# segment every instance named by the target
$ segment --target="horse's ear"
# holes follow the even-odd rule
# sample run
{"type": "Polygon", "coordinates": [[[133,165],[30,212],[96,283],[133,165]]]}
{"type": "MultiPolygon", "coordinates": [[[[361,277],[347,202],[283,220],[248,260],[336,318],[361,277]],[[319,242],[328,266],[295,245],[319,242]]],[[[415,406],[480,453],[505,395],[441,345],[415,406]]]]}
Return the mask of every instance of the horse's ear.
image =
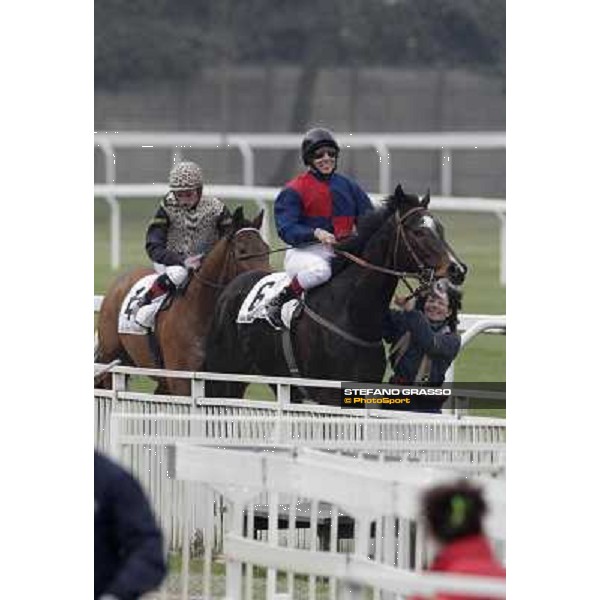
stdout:
{"type": "Polygon", "coordinates": [[[394,192],[394,197],[396,201],[398,204],[402,202],[405,198],[405,194],[401,185],[402,184],[397,184],[397,185],[394,192]]]}
{"type": "Polygon", "coordinates": [[[427,208],[430,202],[430,189],[428,189],[426,193],[421,202],[421,205],[423,208],[427,208]]]}
{"type": "Polygon", "coordinates": [[[240,228],[243,222],[244,217],[243,212],[243,207],[239,206],[234,212],[233,215],[233,224],[234,230],[236,230],[240,228]]]}
{"type": "Polygon", "coordinates": [[[252,226],[256,229],[261,229],[263,221],[264,213],[264,209],[259,212],[259,213],[252,222],[252,226]]]}
{"type": "Polygon", "coordinates": [[[406,201],[406,197],[401,184],[397,184],[394,193],[391,198],[391,203],[388,204],[388,207],[393,210],[399,210],[406,201]]]}

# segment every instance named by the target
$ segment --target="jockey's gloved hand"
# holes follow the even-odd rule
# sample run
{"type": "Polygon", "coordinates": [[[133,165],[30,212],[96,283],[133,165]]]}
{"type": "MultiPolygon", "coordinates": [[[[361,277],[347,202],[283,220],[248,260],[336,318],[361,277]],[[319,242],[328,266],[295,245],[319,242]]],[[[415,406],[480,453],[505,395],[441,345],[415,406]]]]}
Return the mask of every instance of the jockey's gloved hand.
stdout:
{"type": "Polygon", "coordinates": [[[196,270],[200,268],[203,259],[203,255],[199,254],[201,255],[196,255],[188,257],[184,260],[184,266],[189,269],[196,270]]]}
{"type": "Polygon", "coordinates": [[[325,230],[318,228],[316,228],[314,232],[314,237],[322,243],[328,245],[334,245],[337,241],[333,234],[325,230]]]}

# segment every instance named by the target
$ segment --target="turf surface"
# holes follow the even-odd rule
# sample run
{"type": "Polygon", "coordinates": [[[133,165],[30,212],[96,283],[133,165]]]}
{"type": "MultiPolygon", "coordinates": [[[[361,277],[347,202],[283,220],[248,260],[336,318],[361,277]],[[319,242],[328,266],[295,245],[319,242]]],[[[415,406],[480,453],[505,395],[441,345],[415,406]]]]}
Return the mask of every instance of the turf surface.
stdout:
{"type": "MultiPolygon", "coordinates": [[[[499,281],[499,222],[495,215],[440,212],[439,216],[445,227],[447,239],[461,258],[469,267],[469,273],[464,288],[463,312],[475,314],[505,314],[505,292],[499,281]]],[[[122,211],[122,225],[121,268],[115,272],[110,269],[109,212],[106,202],[101,199],[95,199],[95,294],[104,294],[108,286],[117,274],[136,266],[150,264],[144,250],[144,240],[146,227],[156,208],[158,201],[151,199],[125,199],[121,201],[122,211]]],[[[481,335],[460,353],[455,365],[455,380],[465,382],[505,381],[505,337],[501,335],[481,335]]],[[[248,216],[253,216],[258,211],[253,203],[228,201],[230,208],[242,204],[248,216]]],[[[284,253],[272,254],[273,267],[281,268],[284,253]]],[[[279,247],[284,244],[279,240],[271,240],[272,247],[279,247]]],[[[248,396],[254,396],[261,391],[251,387],[248,396]]]]}

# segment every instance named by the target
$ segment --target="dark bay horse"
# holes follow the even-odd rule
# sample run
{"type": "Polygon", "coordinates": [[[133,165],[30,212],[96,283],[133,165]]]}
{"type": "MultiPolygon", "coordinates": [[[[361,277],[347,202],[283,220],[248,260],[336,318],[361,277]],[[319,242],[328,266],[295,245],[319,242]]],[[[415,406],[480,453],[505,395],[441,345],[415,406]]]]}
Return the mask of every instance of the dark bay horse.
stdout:
{"type": "MultiPolygon", "coordinates": [[[[292,322],[291,341],[300,377],[379,383],[384,377],[386,361],[382,337],[383,319],[397,284],[397,276],[362,265],[349,263],[329,282],[306,293],[305,303],[312,313],[305,310],[292,322]]],[[[359,222],[357,234],[337,250],[350,250],[372,265],[428,277],[448,277],[455,285],[463,282],[467,269],[445,240],[443,226],[428,210],[429,192],[422,201],[415,195],[407,195],[399,185],[383,207],[364,215],[359,222]]],[[[204,370],[229,373],[250,373],[290,377],[290,372],[282,347],[282,334],[262,319],[246,324],[236,324],[236,318],[244,299],[255,284],[265,273],[254,272],[240,275],[229,284],[219,299],[207,341],[204,370]]],[[[205,390],[210,397],[243,397],[246,384],[209,382],[205,390]]],[[[338,393],[333,390],[310,388],[310,398],[322,403],[339,403],[338,393]]]]}
{"type": "MultiPolygon", "coordinates": [[[[259,231],[263,216],[262,211],[253,221],[245,220],[241,206],[234,212],[231,224],[203,261],[201,268],[193,273],[184,295],[176,295],[170,307],[157,315],[155,330],[165,369],[199,371],[204,360],[205,340],[218,297],[228,283],[240,273],[254,269],[269,270],[268,253],[269,247],[263,240],[259,231]]],[[[119,334],[117,325],[120,308],[124,299],[131,288],[141,277],[154,273],[152,269],[138,268],[119,277],[105,295],[97,321],[98,342],[95,353],[95,362],[108,363],[120,357],[123,364],[151,368],[158,368],[147,335],[119,334]]],[[[156,393],[167,394],[188,395],[190,391],[190,381],[164,378],[160,380],[156,393]]],[[[110,383],[110,373],[95,382],[96,387],[107,387],[110,383]]]]}

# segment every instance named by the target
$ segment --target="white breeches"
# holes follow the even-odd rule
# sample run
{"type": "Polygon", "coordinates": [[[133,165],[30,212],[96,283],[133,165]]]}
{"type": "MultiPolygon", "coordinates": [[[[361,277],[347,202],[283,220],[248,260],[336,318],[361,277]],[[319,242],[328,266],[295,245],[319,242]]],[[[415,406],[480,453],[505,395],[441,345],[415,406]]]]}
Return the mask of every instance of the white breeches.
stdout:
{"type": "Polygon", "coordinates": [[[177,265],[166,266],[158,263],[154,263],[154,268],[156,272],[160,274],[165,273],[171,282],[178,288],[182,286],[187,279],[188,275],[188,271],[185,267],[177,265]]]}
{"type": "Polygon", "coordinates": [[[330,279],[332,274],[330,262],[335,254],[331,248],[321,243],[315,244],[301,248],[294,248],[287,250],[284,263],[284,267],[287,274],[290,278],[296,276],[299,283],[303,289],[307,290],[324,283],[330,279]]]}

